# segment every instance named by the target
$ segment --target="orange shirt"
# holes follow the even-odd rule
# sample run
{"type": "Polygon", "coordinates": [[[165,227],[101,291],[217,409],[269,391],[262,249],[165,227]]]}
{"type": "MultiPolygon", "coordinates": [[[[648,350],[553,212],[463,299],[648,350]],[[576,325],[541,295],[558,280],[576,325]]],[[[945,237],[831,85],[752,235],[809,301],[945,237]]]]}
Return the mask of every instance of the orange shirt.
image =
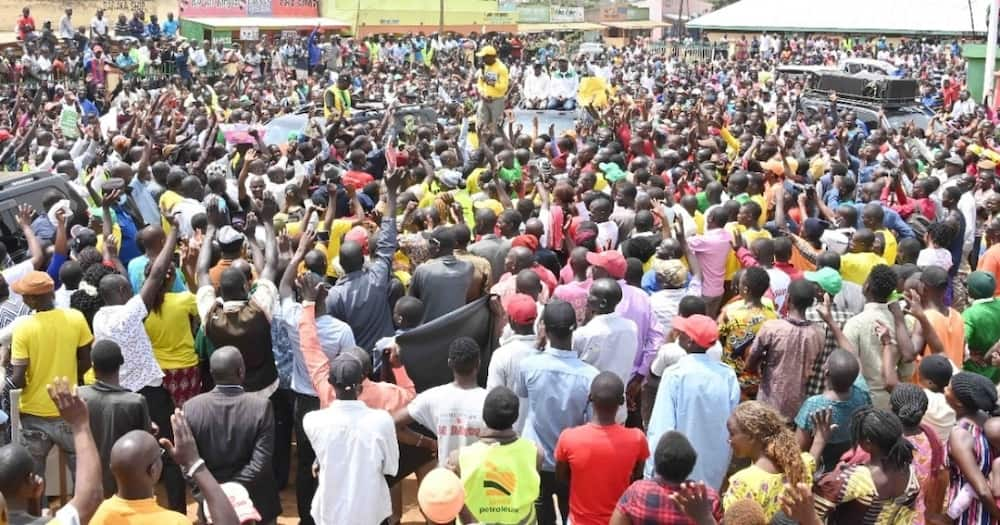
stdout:
{"type": "MultiPolygon", "coordinates": [[[[987,272],[996,276],[1000,274],[1000,244],[995,244],[989,248],[979,260],[977,270],[987,272]]],[[[995,291],[995,296],[1000,296],[1000,279],[998,279],[995,291]]]]}
{"type": "MultiPolygon", "coordinates": [[[[924,311],[933,329],[941,341],[944,348],[944,354],[952,363],[956,367],[960,370],[965,359],[964,321],[960,313],[954,309],[949,308],[947,317],[935,308],[924,311]]],[[[917,360],[918,365],[921,357],[931,355],[932,351],[929,345],[925,346],[917,360]]],[[[918,366],[913,373],[913,381],[918,383],[919,377],[918,366]]]]}
{"type": "MultiPolygon", "coordinates": [[[[300,349],[313,386],[323,408],[327,407],[336,397],[335,391],[327,379],[329,375],[329,361],[321,349],[318,331],[316,327],[315,304],[304,304],[299,323],[300,349]]],[[[358,399],[373,409],[384,409],[391,413],[407,405],[415,396],[415,391],[411,380],[404,373],[401,377],[396,370],[398,380],[402,385],[380,382],[373,382],[365,378],[358,399]]]]}

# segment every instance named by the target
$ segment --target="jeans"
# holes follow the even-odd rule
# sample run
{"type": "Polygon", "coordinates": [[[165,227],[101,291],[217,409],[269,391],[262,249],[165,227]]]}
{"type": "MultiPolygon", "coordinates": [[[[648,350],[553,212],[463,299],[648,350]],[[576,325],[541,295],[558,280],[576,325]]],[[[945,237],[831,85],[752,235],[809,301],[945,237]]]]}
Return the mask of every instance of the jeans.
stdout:
{"type": "Polygon", "coordinates": [[[275,433],[274,451],[272,461],[277,490],[282,490],[287,486],[290,470],[290,463],[292,435],[295,424],[292,390],[287,389],[277,389],[270,399],[274,415],[275,433]]]}
{"type": "Polygon", "coordinates": [[[559,110],[570,111],[576,108],[576,99],[568,98],[561,101],[555,97],[550,97],[548,103],[548,110],[559,110]]]}
{"type": "Polygon", "coordinates": [[[67,454],[68,463],[75,479],[75,448],[70,426],[62,419],[57,417],[53,418],[42,417],[21,413],[20,444],[25,447],[31,456],[33,461],[35,474],[44,477],[46,460],[53,445],[57,446],[67,454]]]}
{"type": "MultiPolygon", "coordinates": [[[[174,412],[175,406],[169,392],[163,386],[146,386],[137,392],[145,398],[152,422],[156,424],[159,429],[158,436],[172,441],[173,437],[170,417],[174,412]]],[[[174,461],[170,454],[164,454],[162,477],[167,495],[168,508],[177,512],[186,513],[186,485],[179,467],[174,461]]]]}
{"type": "Polygon", "coordinates": [[[315,460],[315,453],[302,427],[302,421],[305,414],[320,408],[319,398],[312,396],[296,393],[294,403],[294,424],[296,440],[297,459],[296,474],[296,501],[298,513],[300,517],[299,525],[315,525],[311,515],[311,503],[317,487],[317,481],[312,475],[312,467],[315,460]]]}
{"type": "Polygon", "coordinates": [[[539,525],[555,525],[557,522],[552,498],[555,494],[558,500],[559,511],[562,518],[561,524],[565,524],[568,517],[568,486],[556,480],[554,472],[544,471],[540,471],[540,491],[538,500],[536,500],[536,513],[539,525]]]}

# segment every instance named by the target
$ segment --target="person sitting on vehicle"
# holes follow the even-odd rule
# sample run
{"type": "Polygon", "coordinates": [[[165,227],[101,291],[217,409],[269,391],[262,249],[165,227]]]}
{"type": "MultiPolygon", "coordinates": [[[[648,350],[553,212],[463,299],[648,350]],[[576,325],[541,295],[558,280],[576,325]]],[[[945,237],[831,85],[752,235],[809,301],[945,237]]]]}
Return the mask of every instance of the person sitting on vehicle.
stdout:
{"type": "Polygon", "coordinates": [[[548,106],[547,96],[551,87],[552,81],[550,75],[544,69],[542,62],[536,61],[533,65],[532,72],[525,74],[523,88],[522,92],[524,97],[523,104],[526,109],[546,109],[548,106]]]}
{"type": "Polygon", "coordinates": [[[575,98],[579,84],[579,79],[575,71],[570,69],[567,57],[560,57],[558,61],[558,67],[557,71],[553,72],[549,89],[548,109],[553,110],[562,110],[569,111],[575,109],[576,105],[576,100],[575,98]]]}

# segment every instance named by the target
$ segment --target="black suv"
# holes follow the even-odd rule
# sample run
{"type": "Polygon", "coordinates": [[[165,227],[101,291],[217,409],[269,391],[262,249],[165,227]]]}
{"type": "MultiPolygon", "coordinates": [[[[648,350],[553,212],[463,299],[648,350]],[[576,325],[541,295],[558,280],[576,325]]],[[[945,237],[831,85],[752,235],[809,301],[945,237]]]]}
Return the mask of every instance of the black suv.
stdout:
{"type": "Polygon", "coordinates": [[[57,193],[71,202],[74,213],[75,222],[83,223],[87,204],[69,185],[61,175],[47,172],[24,173],[20,172],[0,172],[0,240],[6,247],[8,252],[15,261],[23,259],[27,246],[17,222],[17,207],[21,204],[29,204],[39,213],[43,213],[43,201],[50,193],[57,193]]]}

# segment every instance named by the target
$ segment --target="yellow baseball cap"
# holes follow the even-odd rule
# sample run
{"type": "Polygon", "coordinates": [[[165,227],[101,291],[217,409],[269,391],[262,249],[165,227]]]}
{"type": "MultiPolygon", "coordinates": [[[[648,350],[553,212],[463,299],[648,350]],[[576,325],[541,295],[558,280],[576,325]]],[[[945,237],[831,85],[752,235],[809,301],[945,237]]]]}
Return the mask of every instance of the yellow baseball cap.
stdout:
{"type": "Polygon", "coordinates": [[[497,52],[495,48],[491,45],[487,45],[480,50],[477,54],[478,57],[491,56],[496,56],[497,52]]]}

